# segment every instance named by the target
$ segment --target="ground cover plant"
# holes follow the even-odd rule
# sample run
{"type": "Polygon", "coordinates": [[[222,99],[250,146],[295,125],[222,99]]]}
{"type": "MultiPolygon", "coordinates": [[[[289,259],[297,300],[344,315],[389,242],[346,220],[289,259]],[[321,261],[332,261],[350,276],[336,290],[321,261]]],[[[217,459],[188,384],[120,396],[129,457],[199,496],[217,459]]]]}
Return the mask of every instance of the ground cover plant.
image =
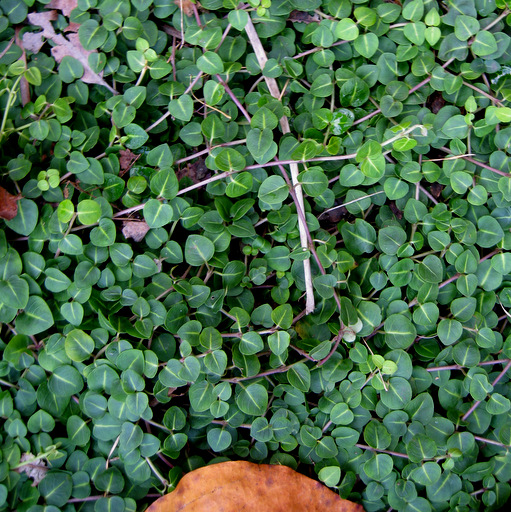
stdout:
{"type": "Polygon", "coordinates": [[[313,477],[369,511],[495,510],[505,505],[511,495],[511,332],[509,321],[511,306],[511,82],[510,9],[504,0],[328,0],[203,0],[0,0],[0,353],[0,509],[24,512],[136,511],[173,488],[182,474],[213,461],[238,460],[287,465],[313,477]]]}

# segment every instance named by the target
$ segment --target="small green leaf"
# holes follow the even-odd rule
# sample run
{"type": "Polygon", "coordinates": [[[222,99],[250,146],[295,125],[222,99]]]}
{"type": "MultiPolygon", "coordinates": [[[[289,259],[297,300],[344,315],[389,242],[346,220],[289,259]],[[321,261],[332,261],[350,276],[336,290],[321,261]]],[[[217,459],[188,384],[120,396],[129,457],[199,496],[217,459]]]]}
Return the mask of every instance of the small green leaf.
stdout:
{"type": "Polygon", "coordinates": [[[200,235],[189,235],[186,241],[184,254],[186,262],[190,265],[197,266],[203,265],[203,264],[208,262],[213,256],[215,252],[215,247],[212,241],[204,236],[200,235]]]}
{"type": "Polygon", "coordinates": [[[171,100],[168,106],[169,111],[172,116],[179,120],[187,122],[191,119],[194,110],[194,106],[192,98],[187,94],[185,94],[176,99],[171,100]]]}
{"type": "Polygon", "coordinates": [[[199,69],[205,73],[212,75],[222,73],[224,70],[224,65],[219,55],[211,51],[207,51],[197,59],[197,65],[199,69]]]}

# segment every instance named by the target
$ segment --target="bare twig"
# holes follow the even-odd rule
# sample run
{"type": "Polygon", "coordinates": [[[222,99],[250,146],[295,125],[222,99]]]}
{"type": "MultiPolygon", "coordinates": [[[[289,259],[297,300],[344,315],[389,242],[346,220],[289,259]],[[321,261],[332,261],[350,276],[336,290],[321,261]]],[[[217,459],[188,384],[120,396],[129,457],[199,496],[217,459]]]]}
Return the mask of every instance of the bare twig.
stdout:
{"type": "MultiPolygon", "coordinates": [[[[245,29],[261,69],[263,69],[267,59],[266,53],[263,47],[250,17],[249,17],[245,29]]],[[[306,289],[306,314],[314,312],[315,306],[310,259],[308,258],[303,261],[304,271],[304,277],[306,289]]],[[[302,189],[298,179],[298,164],[294,162],[289,164],[291,172],[291,177],[297,201],[297,207],[305,212],[304,202],[302,189]]],[[[298,223],[300,236],[300,240],[302,248],[308,249],[307,232],[307,227],[303,220],[299,216],[298,223]]],[[[280,91],[275,79],[266,77],[266,83],[272,96],[279,99],[280,95],[280,91]]],[[[283,134],[290,133],[289,121],[285,115],[280,120],[280,124],[283,134]]]]}

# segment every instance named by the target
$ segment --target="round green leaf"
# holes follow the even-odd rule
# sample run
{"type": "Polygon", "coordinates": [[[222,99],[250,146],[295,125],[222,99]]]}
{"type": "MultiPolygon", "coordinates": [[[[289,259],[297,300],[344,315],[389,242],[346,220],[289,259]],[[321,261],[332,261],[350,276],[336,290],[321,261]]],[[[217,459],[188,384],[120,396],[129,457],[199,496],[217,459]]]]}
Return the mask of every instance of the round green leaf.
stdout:
{"type": "Polygon", "coordinates": [[[91,336],[90,336],[80,329],[73,329],[67,334],[65,342],[65,348],[67,356],[72,360],[78,362],[84,361],[90,357],[94,349],[94,341],[91,336]]]}
{"type": "Polygon", "coordinates": [[[54,323],[53,315],[49,307],[42,297],[36,296],[31,296],[24,310],[16,319],[16,331],[20,334],[30,335],[35,335],[45,331],[51,327],[54,323]]]}
{"type": "Polygon", "coordinates": [[[212,75],[222,73],[224,70],[224,65],[222,60],[218,54],[210,51],[207,51],[197,59],[197,67],[203,72],[212,75]]]}
{"type": "Polygon", "coordinates": [[[188,264],[194,266],[200,266],[209,261],[213,256],[215,252],[215,248],[214,244],[210,239],[200,235],[190,235],[187,239],[185,245],[185,259],[188,264]]]}
{"type": "Polygon", "coordinates": [[[251,384],[245,387],[244,384],[236,397],[236,403],[240,410],[246,414],[253,416],[261,416],[266,410],[268,403],[268,393],[265,387],[259,384],[251,384]]]}
{"type": "Polygon", "coordinates": [[[38,208],[35,202],[29,199],[22,198],[17,201],[18,207],[17,215],[11,220],[4,221],[7,226],[18,234],[26,236],[30,235],[34,230],[37,224],[38,218],[38,208]]]}

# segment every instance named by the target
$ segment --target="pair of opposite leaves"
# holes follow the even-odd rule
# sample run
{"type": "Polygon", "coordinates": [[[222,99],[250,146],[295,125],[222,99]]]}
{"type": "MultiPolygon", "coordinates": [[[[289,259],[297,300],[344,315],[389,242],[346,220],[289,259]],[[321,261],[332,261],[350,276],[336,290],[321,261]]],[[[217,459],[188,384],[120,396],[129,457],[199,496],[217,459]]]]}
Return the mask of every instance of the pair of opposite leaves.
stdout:
{"type": "Polygon", "coordinates": [[[341,498],[335,493],[322,484],[299,473],[286,466],[258,464],[242,461],[229,461],[203,467],[186,474],[180,481],[175,490],[159,499],[150,506],[146,512],[314,512],[364,512],[362,506],[341,498]]]}

